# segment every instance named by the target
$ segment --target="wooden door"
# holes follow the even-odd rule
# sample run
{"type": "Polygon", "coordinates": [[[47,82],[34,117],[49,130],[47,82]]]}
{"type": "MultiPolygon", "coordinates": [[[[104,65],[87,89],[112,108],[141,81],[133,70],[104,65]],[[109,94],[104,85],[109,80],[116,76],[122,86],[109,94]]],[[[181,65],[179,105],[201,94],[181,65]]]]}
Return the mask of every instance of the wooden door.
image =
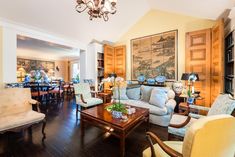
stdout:
{"type": "Polygon", "coordinates": [[[220,20],[218,20],[212,29],[212,45],[211,64],[211,104],[213,103],[215,99],[219,94],[224,92],[224,23],[222,19],[220,20]]]}
{"type": "Polygon", "coordinates": [[[196,90],[201,92],[200,95],[204,98],[201,105],[206,106],[210,106],[210,84],[211,60],[211,29],[204,29],[206,30],[202,30],[191,32],[186,33],[186,57],[185,63],[186,67],[185,68],[186,72],[193,72],[198,74],[199,76],[199,81],[196,81],[194,85],[196,90]]]}
{"type": "Polygon", "coordinates": [[[115,72],[114,65],[114,47],[113,47],[109,45],[104,45],[104,77],[108,77],[108,74],[114,73],[115,72]]]}
{"type": "Polygon", "coordinates": [[[126,79],[126,47],[124,46],[119,46],[115,47],[115,52],[114,59],[115,61],[114,66],[115,70],[114,70],[117,75],[118,76],[123,78],[126,79]]]}

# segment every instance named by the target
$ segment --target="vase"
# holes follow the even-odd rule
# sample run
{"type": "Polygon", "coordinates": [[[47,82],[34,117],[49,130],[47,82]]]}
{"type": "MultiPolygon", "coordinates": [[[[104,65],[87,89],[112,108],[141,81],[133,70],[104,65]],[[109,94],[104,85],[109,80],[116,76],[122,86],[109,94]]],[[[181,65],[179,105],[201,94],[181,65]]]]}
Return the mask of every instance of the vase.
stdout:
{"type": "Polygon", "coordinates": [[[147,84],[151,85],[155,84],[155,79],[153,78],[148,78],[147,80],[147,84]]]}
{"type": "Polygon", "coordinates": [[[183,83],[180,81],[176,81],[172,84],[172,88],[174,92],[178,95],[180,95],[182,93],[183,87],[183,83]]]}
{"type": "Polygon", "coordinates": [[[156,82],[160,84],[164,84],[166,80],[166,78],[167,77],[163,76],[159,75],[161,76],[157,76],[155,79],[156,82]]]}
{"type": "Polygon", "coordinates": [[[112,111],[112,117],[115,118],[122,118],[122,112],[118,111],[112,111]]]}
{"type": "Polygon", "coordinates": [[[139,84],[143,84],[145,81],[145,76],[142,74],[140,74],[137,78],[137,79],[139,83],[139,84]]]}
{"type": "Polygon", "coordinates": [[[194,98],[192,97],[188,97],[187,100],[188,105],[189,104],[193,104],[194,102],[194,98]]]}

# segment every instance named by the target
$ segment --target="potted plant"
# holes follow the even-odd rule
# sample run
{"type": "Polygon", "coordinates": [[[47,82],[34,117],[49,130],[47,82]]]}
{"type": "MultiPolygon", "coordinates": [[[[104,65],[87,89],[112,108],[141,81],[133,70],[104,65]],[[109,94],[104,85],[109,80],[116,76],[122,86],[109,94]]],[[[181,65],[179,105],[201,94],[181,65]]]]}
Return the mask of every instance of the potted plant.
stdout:
{"type": "Polygon", "coordinates": [[[114,86],[115,87],[119,88],[118,89],[117,92],[118,90],[118,102],[115,101],[113,104],[106,107],[107,110],[112,112],[112,116],[115,118],[121,118],[123,113],[127,113],[127,111],[125,105],[120,102],[120,87],[124,79],[120,77],[116,77],[118,78],[109,78],[104,80],[110,80],[114,86]]]}

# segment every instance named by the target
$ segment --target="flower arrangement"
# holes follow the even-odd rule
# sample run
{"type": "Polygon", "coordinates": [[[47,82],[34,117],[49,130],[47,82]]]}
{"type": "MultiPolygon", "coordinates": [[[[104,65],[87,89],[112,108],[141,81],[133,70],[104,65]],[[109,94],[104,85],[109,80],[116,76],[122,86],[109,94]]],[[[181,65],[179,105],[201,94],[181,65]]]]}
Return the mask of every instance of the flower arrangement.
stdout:
{"type": "Polygon", "coordinates": [[[112,112],[112,114],[116,114],[116,115],[113,115],[115,118],[122,118],[120,117],[121,115],[120,113],[127,113],[127,111],[125,105],[120,102],[120,88],[122,85],[124,81],[124,79],[120,77],[109,77],[107,78],[102,80],[102,82],[109,82],[114,86],[112,87],[116,87],[118,88],[117,92],[118,90],[118,102],[114,102],[113,104],[106,107],[106,109],[112,112]],[[120,112],[119,115],[118,117],[117,114],[115,111],[120,112]]]}

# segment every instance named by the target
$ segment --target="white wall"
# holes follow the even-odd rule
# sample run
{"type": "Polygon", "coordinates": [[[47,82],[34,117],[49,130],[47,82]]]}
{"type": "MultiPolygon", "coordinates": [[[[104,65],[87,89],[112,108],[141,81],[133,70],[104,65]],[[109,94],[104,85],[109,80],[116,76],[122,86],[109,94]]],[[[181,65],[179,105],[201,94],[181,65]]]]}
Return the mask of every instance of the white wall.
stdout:
{"type": "Polygon", "coordinates": [[[98,85],[97,80],[97,52],[99,52],[103,53],[103,45],[98,43],[90,43],[87,47],[87,51],[85,52],[81,52],[80,55],[80,70],[81,80],[83,83],[83,79],[90,79],[94,80],[96,89],[98,85]]]}
{"type": "Polygon", "coordinates": [[[41,32],[26,28],[19,25],[11,24],[13,23],[8,23],[4,21],[0,21],[0,26],[2,29],[2,36],[0,41],[2,45],[2,51],[0,51],[2,59],[1,66],[2,72],[0,82],[2,79],[3,83],[10,83],[15,82],[17,81],[16,74],[16,70],[17,64],[16,60],[17,56],[17,35],[21,35],[46,41],[72,47],[77,48],[84,51],[86,48],[85,44],[76,41],[72,41],[57,37],[41,32]]]}
{"type": "Polygon", "coordinates": [[[16,49],[17,45],[16,40],[17,42],[16,34],[15,30],[12,29],[7,27],[3,27],[3,62],[2,61],[3,67],[3,81],[4,83],[8,83],[17,82],[16,69],[17,69],[16,54],[16,49]]]}

